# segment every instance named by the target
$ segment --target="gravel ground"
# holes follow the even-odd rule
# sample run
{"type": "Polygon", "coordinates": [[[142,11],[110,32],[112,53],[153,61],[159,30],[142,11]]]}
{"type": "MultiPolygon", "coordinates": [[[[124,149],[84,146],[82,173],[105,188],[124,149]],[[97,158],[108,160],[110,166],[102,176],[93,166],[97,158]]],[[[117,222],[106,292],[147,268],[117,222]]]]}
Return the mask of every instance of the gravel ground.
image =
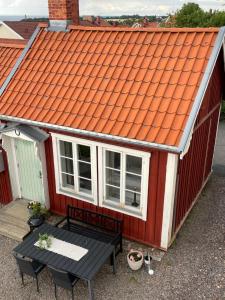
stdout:
{"type": "MultiPolygon", "coordinates": [[[[134,272],[129,269],[126,262],[126,257],[127,251],[119,255],[117,261],[117,274],[114,276],[109,265],[105,265],[94,281],[94,285],[95,299],[102,299],[106,300],[119,299],[187,299],[225,299],[225,276],[224,272],[225,264],[225,247],[224,243],[225,223],[225,178],[213,174],[195,207],[186,221],[173,245],[163,257],[160,262],[154,261],[155,275],[149,276],[144,269],[134,272]]],[[[54,299],[54,295],[53,286],[50,275],[46,269],[40,275],[40,295],[36,291],[36,286],[34,281],[26,276],[26,286],[22,287],[21,282],[14,259],[12,255],[12,250],[17,244],[16,242],[0,236],[0,299],[8,300],[47,299],[54,299]]],[[[87,287],[85,282],[79,281],[75,290],[76,299],[81,300],[88,299],[87,287]]],[[[70,293],[59,288],[59,299],[70,299],[70,293]]],[[[127,248],[128,243],[126,243],[125,248],[127,248]]]]}

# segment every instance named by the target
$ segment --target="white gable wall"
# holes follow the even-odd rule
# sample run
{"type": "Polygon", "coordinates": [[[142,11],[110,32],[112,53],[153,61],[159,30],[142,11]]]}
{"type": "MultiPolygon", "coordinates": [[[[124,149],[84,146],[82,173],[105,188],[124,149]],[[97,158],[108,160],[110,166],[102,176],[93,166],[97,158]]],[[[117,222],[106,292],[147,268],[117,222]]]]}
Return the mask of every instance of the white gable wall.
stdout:
{"type": "Polygon", "coordinates": [[[1,22],[0,23],[0,38],[5,39],[16,39],[23,40],[23,38],[8,26],[5,23],[1,22]]]}

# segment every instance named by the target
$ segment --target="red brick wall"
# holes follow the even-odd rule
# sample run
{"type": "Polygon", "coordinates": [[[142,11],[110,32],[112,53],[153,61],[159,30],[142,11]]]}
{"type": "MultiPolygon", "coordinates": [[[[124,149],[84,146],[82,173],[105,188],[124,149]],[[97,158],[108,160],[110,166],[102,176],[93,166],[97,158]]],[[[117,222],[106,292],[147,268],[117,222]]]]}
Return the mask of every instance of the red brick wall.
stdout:
{"type": "Polygon", "coordinates": [[[72,23],[76,25],[80,24],[79,23],[79,0],[50,0],[48,1],[49,11],[49,19],[52,20],[72,20],[72,23]]]}

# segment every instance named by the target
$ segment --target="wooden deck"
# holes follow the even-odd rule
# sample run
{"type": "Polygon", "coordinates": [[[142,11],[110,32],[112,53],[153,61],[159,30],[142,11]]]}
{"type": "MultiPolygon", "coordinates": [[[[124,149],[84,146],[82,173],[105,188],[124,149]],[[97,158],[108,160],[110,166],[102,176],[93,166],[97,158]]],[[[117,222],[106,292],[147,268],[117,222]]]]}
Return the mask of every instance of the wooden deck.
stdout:
{"type": "Polygon", "coordinates": [[[27,201],[22,199],[18,199],[5,206],[0,209],[0,235],[2,235],[18,241],[21,241],[23,237],[29,230],[29,226],[27,225],[27,221],[29,217],[28,215],[27,206],[27,201]]]}

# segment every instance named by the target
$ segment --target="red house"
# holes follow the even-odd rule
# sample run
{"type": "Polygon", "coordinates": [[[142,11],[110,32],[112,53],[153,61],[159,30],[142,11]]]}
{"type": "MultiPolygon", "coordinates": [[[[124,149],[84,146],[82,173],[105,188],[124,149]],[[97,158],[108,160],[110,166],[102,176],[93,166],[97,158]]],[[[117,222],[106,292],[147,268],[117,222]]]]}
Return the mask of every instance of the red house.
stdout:
{"type": "Polygon", "coordinates": [[[7,188],[1,189],[1,198],[10,201],[19,198],[40,201],[56,213],[64,214],[68,204],[102,212],[124,220],[124,237],[167,250],[195,202],[211,173],[214,148],[223,90],[224,70],[223,49],[224,29],[207,28],[201,29],[131,28],[84,27],[78,25],[79,19],[78,3],[74,0],[49,0],[50,26],[39,26],[2,86],[0,92],[0,110],[2,145],[8,160],[0,180],[7,183],[7,188]]]}

